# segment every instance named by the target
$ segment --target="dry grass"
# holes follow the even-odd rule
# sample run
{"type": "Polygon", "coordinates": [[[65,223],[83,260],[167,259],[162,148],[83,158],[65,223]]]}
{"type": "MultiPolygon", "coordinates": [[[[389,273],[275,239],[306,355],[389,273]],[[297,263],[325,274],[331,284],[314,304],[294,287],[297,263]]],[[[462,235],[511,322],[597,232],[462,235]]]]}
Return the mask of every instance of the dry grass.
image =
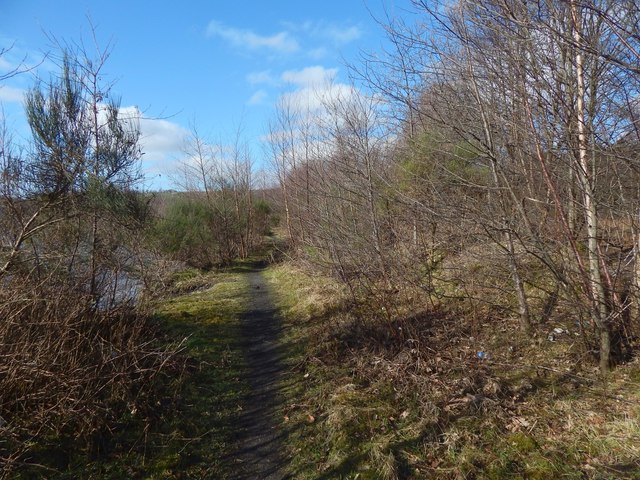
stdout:
{"type": "Polygon", "coordinates": [[[306,406],[290,417],[292,448],[317,452],[316,456],[296,459],[297,478],[462,478],[502,478],[514,476],[528,478],[636,478],[640,473],[639,452],[640,366],[636,361],[622,365],[604,380],[564,309],[558,309],[555,322],[539,326],[535,339],[519,335],[517,321],[489,307],[470,310],[464,305],[420,300],[418,292],[402,292],[407,301],[396,305],[396,316],[391,319],[377,307],[355,304],[337,284],[285,264],[274,268],[269,275],[285,312],[290,339],[296,346],[299,358],[292,374],[300,377],[299,388],[290,390],[290,404],[306,406]],[[546,334],[559,324],[570,330],[549,341],[546,334]],[[304,423],[304,415],[311,411],[317,420],[312,424],[304,423]],[[478,358],[478,351],[487,354],[484,359],[478,358]]]}
{"type": "Polygon", "coordinates": [[[91,308],[91,302],[85,295],[60,281],[49,281],[35,285],[14,275],[0,290],[0,418],[0,477],[10,476],[18,469],[24,472],[44,472],[65,469],[73,456],[81,451],[91,458],[99,458],[109,450],[109,442],[113,432],[129,421],[150,423],[157,414],[153,390],[158,374],[174,367],[174,350],[158,347],[150,326],[142,314],[130,307],[102,311],[91,308]]]}

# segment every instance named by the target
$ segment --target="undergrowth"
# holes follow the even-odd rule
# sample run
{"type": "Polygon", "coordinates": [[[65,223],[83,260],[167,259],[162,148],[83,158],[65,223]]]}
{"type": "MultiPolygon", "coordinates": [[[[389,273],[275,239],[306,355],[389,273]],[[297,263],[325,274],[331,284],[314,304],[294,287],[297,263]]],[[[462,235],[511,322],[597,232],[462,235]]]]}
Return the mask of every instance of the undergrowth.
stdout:
{"type": "Polygon", "coordinates": [[[0,292],[0,440],[0,477],[23,478],[51,478],[62,472],[75,469],[77,465],[105,458],[119,448],[114,434],[134,424],[144,426],[152,422],[161,396],[159,387],[163,377],[177,371],[181,364],[173,344],[163,344],[145,313],[139,309],[125,305],[105,311],[91,307],[91,299],[85,294],[62,282],[20,283],[16,274],[12,282],[4,285],[0,292]]]}
{"type": "MultiPolygon", "coordinates": [[[[2,390],[2,423],[0,427],[0,452],[4,477],[69,479],[84,478],[146,478],[153,479],[188,478],[218,478],[225,470],[224,454],[233,438],[233,420],[245,391],[242,355],[237,347],[239,318],[246,305],[247,286],[240,275],[230,273],[204,274],[193,270],[177,273],[167,287],[174,295],[157,302],[152,317],[110,316],[101,321],[100,315],[84,318],[81,311],[60,323],[52,323],[46,312],[77,311],[72,297],[60,296],[60,304],[43,304],[38,311],[46,314],[36,318],[31,311],[23,312],[40,321],[22,325],[16,315],[4,327],[13,329],[11,336],[5,332],[3,338],[32,338],[27,344],[35,352],[14,355],[11,364],[3,363],[0,371],[4,385],[17,368],[30,368],[35,383],[2,390]],[[70,348],[77,348],[77,356],[48,356],[46,347],[59,337],[74,341],[70,348]],[[77,379],[76,369],[83,367],[87,380],[77,379]],[[73,363],[59,363],[66,358],[73,363]]],[[[13,344],[4,343],[5,350],[13,344]]]]}
{"type": "Polygon", "coordinates": [[[453,304],[410,301],[392,321],[366,304],[354,302],[337,283],[286,263],[270,269],[267,274],[285,317],[286,343],[290,345],[292,373],[297,379],[286,393],[293,478],[309,479],[498,478],[640,478],[640,372],[637,360],[620,366],[608,378],[601,378],[591,356],[585,353],[578,333],[564,327],[562,333],[547,338],[549,325],[540,326],[534,339],[520,334],[515,321],[494,316],[463,315],[453,304]]]}

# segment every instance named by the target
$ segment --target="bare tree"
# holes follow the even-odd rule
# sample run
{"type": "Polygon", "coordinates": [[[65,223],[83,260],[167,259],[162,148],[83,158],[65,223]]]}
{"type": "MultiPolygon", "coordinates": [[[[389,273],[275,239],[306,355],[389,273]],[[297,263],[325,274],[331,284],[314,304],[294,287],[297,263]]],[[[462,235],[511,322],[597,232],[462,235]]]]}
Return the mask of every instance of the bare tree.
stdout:
{"type": "Polygon", "coordinates": [[[217,264],[228,264],[237,258],[246,258],[262,243],[266,218],[270,212],[264,209],[257,211],[253,193],[254,186],[252,157],[242,137],[242,129],[238,129],[232,141],[227,143],[221,140],[216,143],[206,141],[194,126],[184,149],[186,157],[182,162],[175,181],[184,194],[169,200],[168,211],[160,222],[160,238],[167,249],[194,266],[209,268],[217,264]]]}

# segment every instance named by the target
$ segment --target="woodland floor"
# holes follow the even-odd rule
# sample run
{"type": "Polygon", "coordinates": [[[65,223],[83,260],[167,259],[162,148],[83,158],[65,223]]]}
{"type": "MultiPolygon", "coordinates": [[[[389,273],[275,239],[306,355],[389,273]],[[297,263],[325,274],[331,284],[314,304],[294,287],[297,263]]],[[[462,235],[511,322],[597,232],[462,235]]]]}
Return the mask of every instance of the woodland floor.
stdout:
{"type": "MultiPolygon", "coordinates": [[[[266,262],[260,258],[238,263],[222,271],[206,272],[187,270],[177,273],[154,308],[154,318],[167,346],[178,345],[182,368],[164,375],[158,386],[161,398],[153,417],[132,416],[123,420],[120,430],[113,432],[112,447],[99,458],[90,458],[79,449],[67,468],[57,471],[49,469],[46,477],[59,480],[140,478],[153,480],[181,479],[277,480],[288,478],[282,392],[286,384],[286,349],[280,338],[279,316],[272,300],[271,291],[264,278],[266,262]]],[[[26,479],[44,478],[35,468],[36,473],[24,471],[11,478],[26,479]]]]}
{"type": "Polygon", "coordinates": [[[236,265],[227,271],[197,277],[213,284],[179,296],[167,308],[169,322],[176,325],[179,335],[192,335],[189,350],[202,364],[195,378],[187,379],[178,414],[170,419],[186,441],[179,450],[163,447],[164,469],[147,478],[301,479],[390,480],[429,478],[465,479],[544,478],[639,479],[640,374],[637,360],[621,366],[604,382],[580,351],[579,336],[564,334],[551,343],[544,334],[537,342],[507,334],[514,325],[494,320],[492,329],[442,309],[398,321],[398,329],[406,332],[406,339],[391,341],[386,334],[388,327],[372,314],[364,321],[355,318],[335,282],[318,275],[310,276],[286,263],[268,266],[265,261],[255,260],[236,265]],[[475,354],[479,345],[491,358],[480,361],[475,354]]]}
{"type": "MultiPolygon", "coordinates": [[[[205,479],[394,480],[428,478],[458,479],[545,478],[597,479],[640,478],[640,360],[632,358],[603,380],[580,348],[580,337],[567,332],[548,342],[545,330],[553,331],[559,324],[539,325],[538,342],[508,334],[515,326],[494,319],[487,326],[440,308],[397,320],[396,330],[405,332],[398,340],[388,336],[388,324],[379,321],[374,312],[359,316],[340,286],[329,278],[308,274],[288,262],[268,266],[264,260],[254,258],[218,272],[179,272],[154,312],[168,343],[180,344],[185,367],[163,378],[163,397],[152,418],[130,417],[114,435],[111,449],[99,459],[88,459],[81,451],[66,470],[47,477],[58,479],[84,478],[205,479]],[[490,358],[478,359],[477,350],[487,351],[490,358]]],[[[25,473],[14,478],[43,478],[25,473]]]]}

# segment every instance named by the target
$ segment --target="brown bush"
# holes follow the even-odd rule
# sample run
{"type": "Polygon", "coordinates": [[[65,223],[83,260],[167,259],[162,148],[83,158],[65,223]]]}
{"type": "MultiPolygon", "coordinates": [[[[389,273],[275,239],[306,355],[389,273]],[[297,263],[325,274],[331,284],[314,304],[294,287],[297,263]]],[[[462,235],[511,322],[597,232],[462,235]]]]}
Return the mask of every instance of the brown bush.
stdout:
{"type": "MultiPolygon", "coordinates": [[[[131,306],[102,311],[92,308],[89,297],[70,286],[52,282],[33,286],[12,276],[0,289],[0,422],[0,478],[25,465],[47,463],[39,458],[52,445],[68,452],[79,449],[94,459],[105,453],[111,432],[124,421],[150,421],[155,400],[153,392],[157,374],[172,364],[175,352],[159,348],[145,316],[131,306]]],[[[65,468],[64,460],[54,468],[65,468]]]]}

